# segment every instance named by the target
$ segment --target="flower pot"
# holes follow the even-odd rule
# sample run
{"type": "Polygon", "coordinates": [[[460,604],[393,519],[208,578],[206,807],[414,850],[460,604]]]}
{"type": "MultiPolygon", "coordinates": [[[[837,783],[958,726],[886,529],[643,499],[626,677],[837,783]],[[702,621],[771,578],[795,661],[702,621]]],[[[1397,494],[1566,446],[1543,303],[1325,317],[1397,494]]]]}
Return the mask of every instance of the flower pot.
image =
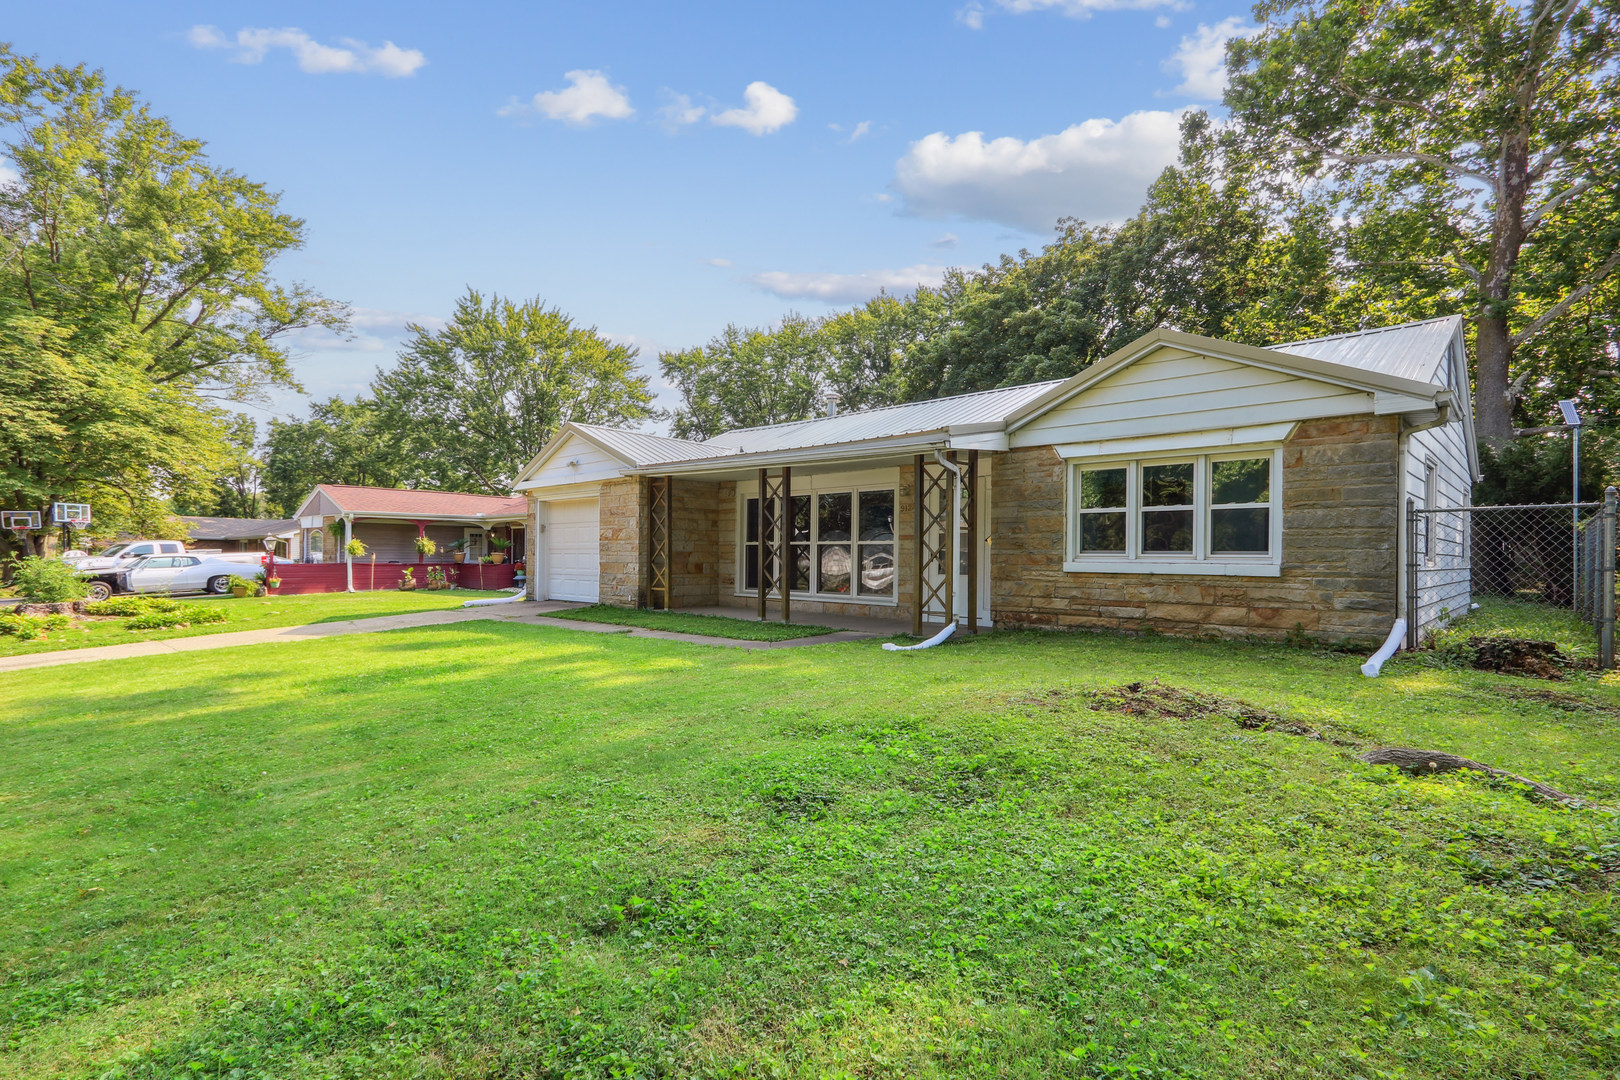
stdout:
{"type": "Polygon", "coordinates": [[[267,579],[266,585],[268,589],[272,591],[278,590],[281,587],[282,579],[277,578],[267,579]]]}
{"type": "Polygon", "coordinates": [[[455,563],[459,564],[464,562],[465,556],[465,552],[458,551],[452,553],[452,558],[455,563]]]}
{"type": "Polygon", "coordinates": [[[237,598],[243,598],[247,597],[250,591],[248,587],[240,586],[236,586],[231,588],[232,595],[237,598]]]}
{"type": "Polygon", "coordinates": [[[504,552],[495,552],[490,555],[490,563],[497,565],[504,563],[506,556],[504,552]]]}

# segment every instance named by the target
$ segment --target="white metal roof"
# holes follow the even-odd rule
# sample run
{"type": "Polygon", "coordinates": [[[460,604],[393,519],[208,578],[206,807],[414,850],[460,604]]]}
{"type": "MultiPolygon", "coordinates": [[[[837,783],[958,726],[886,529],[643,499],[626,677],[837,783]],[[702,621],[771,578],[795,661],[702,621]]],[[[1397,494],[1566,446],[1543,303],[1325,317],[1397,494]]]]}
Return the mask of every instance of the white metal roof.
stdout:
{"type": "Polygon", "coordinates": [[[702,444],[728,453],[754,453],[868,441],[967,426],[1002,423],[1011,413],[1060,382],[1060,380],[997,389],[768,426],[730,430],[702,444]]]}
{"type": "Polygon", "coordinates": [[[606,451],[638,467],[654,463],[726,455],[736,452],[729,447],[714,444],[643,433],[620,428],[578,423],[571,423],[572,427],[606,451]]]}
{"type": "Polygon", "coordinates": [[[1269,346],[1270,350],[1354,367],[1416,381],[1450,387],[1454,384],[1446,365],[1447,352],[1463,320],[1456,315],[1416,322],[1269,346]]]}

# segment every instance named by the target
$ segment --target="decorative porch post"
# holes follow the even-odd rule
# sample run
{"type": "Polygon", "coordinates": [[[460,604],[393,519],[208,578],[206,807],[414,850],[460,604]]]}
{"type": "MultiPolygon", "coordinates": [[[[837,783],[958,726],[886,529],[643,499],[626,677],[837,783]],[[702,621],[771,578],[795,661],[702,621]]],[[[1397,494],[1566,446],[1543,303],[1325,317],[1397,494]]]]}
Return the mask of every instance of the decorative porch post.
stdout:
{"type": "Polygon", "coordinates": [[[767,554],[766,527],[768,519],[767,506],[767,471],[761,467],[757,475],[756,525],[758,542],[755,549],[757,562],[756,574],[758,619],[762,622],[767,619],[767,588],[766,584],[767,554]]]}
{"type": "Polygon", "coordinates": [[[914,566],[914,599],[912,625],[912,635],[922,637],[923,611],[925,599],[925,560],[924,461],[923,455],[917,454],[914,463],[913,503],[914,513],[913,562],[914,566]]]}
{"type": "Polygon", "coordinates": [[[650,527],[649,576],[648,601],[655,610],[670,610],[672,606],[672,489],[673,477],[650,477],[648,482],[650,527]]]}
{"type": "Polygon", "coordinates": [[[979,450],[970,450],[968,454],[967,466],[964,472],[964,487],[967,560],[966,573],[967,629],[970,634],[978,634],[978,562],[979,558],[977,481],[978,477],[979,450]]]}
{"type": "Polygon", "coordinates": [[[353,538],[352,530],[353,522],[353,515],[345,515],[344,520],[344,542],[345,546],[344,555],[346,571],[346,592],[354,593],[352,555],[349,546],[353,538]]]}

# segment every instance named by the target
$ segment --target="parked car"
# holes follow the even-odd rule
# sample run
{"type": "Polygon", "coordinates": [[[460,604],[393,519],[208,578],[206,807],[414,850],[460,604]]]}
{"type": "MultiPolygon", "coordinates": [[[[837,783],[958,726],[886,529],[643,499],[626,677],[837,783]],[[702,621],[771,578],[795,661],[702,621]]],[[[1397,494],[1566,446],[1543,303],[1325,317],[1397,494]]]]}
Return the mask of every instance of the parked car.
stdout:
{"type": "Polygon", "coordinates": [[[64,555],[64,561],[89,582],[89,599],[104,600],[119,588],[119,573],[139,560],[156,555],[166,556],[186,554],[183,541],[134,540],[115,544],[97,555],[75,558],[64,555]]]}
{"type": "Polygon", "coordinates": [[[229,591],[230,576],[250,577],[258,571],[255,565],[213,556],[185,555],[149,555],[117,573],[116,591],[130,593],[170,593],[205,592],[222,595],[229,591]]]}

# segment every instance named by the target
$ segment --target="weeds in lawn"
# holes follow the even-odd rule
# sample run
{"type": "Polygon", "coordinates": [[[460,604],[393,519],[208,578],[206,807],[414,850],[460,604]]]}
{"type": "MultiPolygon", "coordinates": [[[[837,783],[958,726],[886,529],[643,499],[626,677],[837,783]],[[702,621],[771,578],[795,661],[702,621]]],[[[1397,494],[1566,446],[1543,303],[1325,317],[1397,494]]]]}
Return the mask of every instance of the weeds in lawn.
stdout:
{"type": "Polygon", "coordinates": [[[130,631],[165,629],[195,625],[219,624],[227,621],[227,613],[217,608],[194,605],[186,609],[169,611],[155,610],[131,618],[125,625],[130,631]]]}

